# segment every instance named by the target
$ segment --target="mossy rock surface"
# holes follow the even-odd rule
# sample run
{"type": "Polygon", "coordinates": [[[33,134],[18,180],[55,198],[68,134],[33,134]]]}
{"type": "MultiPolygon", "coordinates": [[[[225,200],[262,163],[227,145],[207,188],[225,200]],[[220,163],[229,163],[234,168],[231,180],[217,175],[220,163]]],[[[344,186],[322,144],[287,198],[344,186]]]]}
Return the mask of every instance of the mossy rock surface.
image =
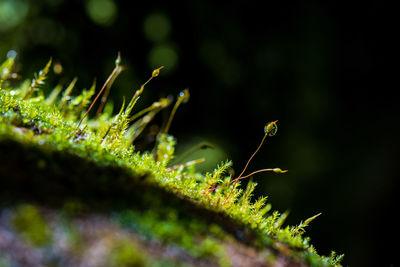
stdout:
{"type": "Polygon", "coordinates": [[[0,168],[3,176],[0,181],[1,195],[0,235],[1,239],[0,248],[3,254],[3,261],[16,262],[22,265],[37,266],[53,264],[64,266],[140,266],[168,265],[177,266],[187,264],[197,266],[276,266],[306,266],[302,262],[269,248],[260,249],[253,245],[256,233],[221,213],[201,208],[186,199],[169,192],[146,180],[151,178],[151,174],[143,175],[135,175],[122,168],[98,166],[94,162],[60,151],[55,151],[17,142],[9,138],[3,138],[0,142],[0,168]]]}
{"type": "MultiPolygon", "coordinates": [[[[59,98],[60,91],[59,86],[46,98],[38,86],[44,82],[49,69],[49,62],[33,81],[16,86],[7,76],[13,64],[10,60],[0,65],[0,179],[0,266],[309,266],[324,266],[339,265],[340,258],[333,253],[330,257],[320,256],[310,244],[308,238],[303,236],[304,230],[313,217],[296,226],[283,226],[287,213],[271,212],[271,207],[264,198],[253,200],[251,196],[256,184],[251,182],[243,189],[230,182],[232,177],[226,174],[231,162],[224,162],[212,172],[204,174],[197,173],[193,164],[171,165],[176,139],[164,132],[160,132],[155,137],[148,133],[155,145],[151,152],[136,152],[133,141],[147,124],[148,118],[132,123],[130,114],[144,87],[137,91],[127,106],[123,106],[116,116],[109,107],[96,119],[84,120],[89,100],[95,91],[94,86],[71,98],[71,84],[59,98]],[[221,187],[216,190],[209,190],[217,185],[221,187]]],[[[149,109],[146,116],[154,115],[157,110],[149,109]]],[[[173,112],[183,99],[179,98],[173,112]]],[[[154,105],[161,109],[169,105],[154,105]]],[[[159,73],[153,72],[152,79],[159,73]]]]}

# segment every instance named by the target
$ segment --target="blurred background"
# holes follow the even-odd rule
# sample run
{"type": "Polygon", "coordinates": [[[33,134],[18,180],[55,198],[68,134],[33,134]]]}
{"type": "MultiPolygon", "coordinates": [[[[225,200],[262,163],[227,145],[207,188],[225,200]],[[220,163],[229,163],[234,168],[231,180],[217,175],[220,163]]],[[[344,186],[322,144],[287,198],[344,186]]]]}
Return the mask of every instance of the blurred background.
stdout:
{"type": "Polygon", "coordinates": [[[198,152],[193,158],[205,156],[208,160],[198,167],[200,171],[211,171],[221,160],[232,159],[236,173],[240,171],[261,140],[265,123],[279,119],[278,135],[270,138],[249,166],[248,172],[263,168],[276,167],[290,170],[286,175],[258,174],[254,178],[259,184],[255,195],[267,195],[274,208],[282,212],[290,209],[289,224],[295,224],[321,211],[322,215],[306,231],[319,253],[327,255],[332,250],[346,254],[342,264],[352,266],[388,266],[396,263],[394,246],[386,242],[394,239],[397,226],[393,217],[398,210],[396,196],[398,189],[399,130],[397,100],[391,92],[394,88],[387,77],[389,36],[388,26],[392,24],[387,7],[383,2],[346,3],[309,1],[293,3],[268,2],[264,8],[255,2],[233,1],[227,4],[209,0],[188,1],[175,5],[167,1],[150,1],[136,2],[117,0],[47,0],[39,1],[17,0],[0,0],[0,62],[17,52],[19,73],[25,78],[31,78],[52,56],[56,67],[51,75],[47,87],[55,86],[58,82],[66,86],[76,75],[79,79],[77,85],[78,89],[89,88],[95,76],[100,87],[113,69],[117,52],[121,51],[122,63],[129,68],[121,74],[112,90],[112,100],[118,109],[124,95],[129,98],[150,75],[153,68],[165,65],[159,77],[150,83],[138,105],[144,107],[166,95],[175,95],[188,86],[192,99],[179,109],[169,132],[178,138],[178,154],[203,140],[214,144],[216,148],[198,152]]]}

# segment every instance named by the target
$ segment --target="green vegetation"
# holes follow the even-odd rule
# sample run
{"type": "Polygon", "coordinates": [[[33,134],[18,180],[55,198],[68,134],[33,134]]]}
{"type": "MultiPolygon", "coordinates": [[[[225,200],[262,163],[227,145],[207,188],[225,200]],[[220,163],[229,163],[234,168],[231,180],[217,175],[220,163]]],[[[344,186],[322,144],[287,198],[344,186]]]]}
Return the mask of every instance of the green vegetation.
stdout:
{"type": "MultiPolygon", "coordinates": [[[[94,211],[106,214],[113,224],[138,235],[147,242],[159,242],[164,245],[173,245],[193,259],[209,259],[221,266],[230,266],[230,255],[227,251],[228,244],[237,242],[266,253],[265,261],[272,262],[279,253],[294,262],[304,262],[317,266],[339,265],[342,257],[332,253],[329,257],[319,256],[304,234],[304,229],[318,214],[295,226],[283,226],[288,213],[271,212],[271,204],[266,204],[267,196],[253,201],[252,194],[257,184],[250,180],[245,189],[239,188],[240,180],[251,175],[243,175],[246,169],[235,179],[228,174],[231,162],[224,162],[213,171],[203,175],[195,171],[195,164],[202,160],[170,166],[174,155],[176,139],[168,133],[173,117],[179,106],[189,98],[187,89],[180,93],[166,125],[153,135],[155,147],[150,151],[140,152],[135,149],[135,141],[159,111],[168,107],[172,101],[168,99],[160,99],[147,108],[134,114],[135,105],[149,81],[158,76],[162,67],[154,70],[150,78],[136,91],[127,105],[124,101],[117,114],[113,115],[111,103],[105,103],[113,81],[123,69],[119,55],[115,68],[93,101],[89,100],[95,95],[95,82],[89,89],[79,92],[75,87],[76,79],[62,92],[61,86],[57,86],[46,98],[42,88],[51,68],[51,59],[46,65],[31,81],[27,80],[19,84],[14,80],[16,76],[13,72],[14,58],[7,59],[0,67],[0,152],[8,155],[0,157],[3,175],[0,179],[1,200],[6,203],[18,203],[11,220],[15,230],[35,246],[47,246],[51,239],[51,228],[46,225],[51,223],[54,218],[39,215],[42,205],[61,210],[71,235],[70,242],[74,246],[84,247],[79,238],[79,231],[74,230],[73,223],[75,216],[94,211]],[[89,120],[91,108],[96,104],[100,98],[100,107],[94,116],[89,120]],[[38,203],[38,207],[19,203],[32,199],[38,203]],[[31,186],[28,193],[22,192],[21,183],[31,186]],[[22,164],[16,170],[15,160],[22,164]]],[[[130,239],[121,237],[110,243],[110,260],[117,266],[141,266],[165,263],[166,259],[157,257],[130,239]]],[[[264,139],[245,167],[260,148],[266,137],[276,134],[277,126],[276,121],[266,125],[264,139]]],[[[280,168],[255,171],[285,173],[280,168]]],[[[167,264],[177,265],[174,260],[167,264]]]]}
{"type": "Polygon", "coordinates": [[[21,205],[17,209],[13,218],[13,225],[28,241],[37,246],[42,246],[49,242],[50,238],[50,232],[45,222],[40,213],[34,206],[30,205],[21,205]]]}

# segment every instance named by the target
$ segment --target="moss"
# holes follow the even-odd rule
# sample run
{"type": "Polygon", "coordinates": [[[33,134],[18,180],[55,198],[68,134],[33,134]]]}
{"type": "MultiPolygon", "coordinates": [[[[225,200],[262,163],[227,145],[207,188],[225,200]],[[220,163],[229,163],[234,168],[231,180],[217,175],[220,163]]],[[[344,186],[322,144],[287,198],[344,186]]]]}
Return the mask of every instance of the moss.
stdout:
{"type": "Polygon", "coordinates": [[[32,244],[35,246],[43,246],[47,244],[51,241],[51,233],[48,228],[39,210],[35,206],[29,205],[22,205],[17,208],[12,221],[13,226],[17,229],[18,232],[32,244]]]}
{"type": "MultiPolygon", "coordinates": [[[[86,109],[95,90],[94,85],[77,96],[71,96],[74,81],[67,87],[62,97],[56,97],[62,91],[58,87],[46,98],[40,88],[48,74],[50,61],[32,81],[16,85],[5,73],[12,73],[12,61],[0,65],[0,146],[1,150],[0,165],[3,174],[0,179],[1,201],[5,202],[27,200],[32,200],[56,207],[63,207],[72,215],[87,210],[114,210],[113,216],[120,225],[140,233],[147,238],[178,245],[193,257],[219,259],[220,266],[229,264],[224,247],[225,242],[233,238],[245,244],[260,249],[269,248],[278,253],[284,253],[296,261],[305,261],[312,265],[340,265],[341,257],[334,254],[329,257],[319,256],[309,243],[309,238],[304,237],[304,229],[316,216],[310,218],[296,226],[283,226],[287,214],[274,213],[264,197],[253,201],[252,194],[256,184],[250,181],[245,189],[239,188],[241,175],[233,183],[228,172],[231,162],[224,162],[213,171],[205,174],[196,173],[194,163],[170,166],[170,161],[174,156],[176,141],[173,136],[166,134],[171,124],[171,120],[183,98],[179,97],[172,111],[166,128],[153,137],[155,141],[152,151],[138,152],[133,143],[156,113],[169,105],[156,102],[149,108],[132,115],[135,104],[148,82],[159,75],[160,68],[154,71],[150,79],[138,89],[127,105],[122,105],[117,115],[113,116],[109,105],[96,118],[88,119],[89,109],[94,105],[100,94],[91,102],[90,107],[86,109]]],[[[25,206],[15,219],[15,226],[35,244],[45,244],[50,238],[49,233],[33,206],[25,206]],[[27,228],[27,222],[31,219],[35,220],[41,237],[37,236],[27,228]]],[[[124,242],[116,251],[115,258],[127,262],[141,259],[126,252],[134,249],[124,242]]],[[[264,139],[276,133],[277,126],[276,121],[267,125],[264,139]]],[[[108,80],[114,80],[121,69],[119,56],[116,67],[108,80]]],[[[110,89],[112,85],[106,83],[99,92],[110,89]]],[[[265,170],[280,173],[286,172],[277,168],[265,170]]]]}
{"type": "Polygon", "coordinates": [[[139,249],[134,243],[129,240],[118,240],[112,249],[109,258],[110,264],[113,266],[120,266],[124,267],[131,266],[135,266],[139,267],[144,266],[149,266],[146,263],[146,257],[143,253],[145,253],[139,249]]]}
{"type": "Polygon", "coordinates": [[[207,221],[198,217],[184,216],[177,214],[174,208],[163,207],[158,210],[152,206],[151,210],[141,212],[130,210],[114,215],[114,218],[124,227],[140,233],[147,238],[166,244],[176,244],[183,248],[188,254],[196,258],[209,258],[218,259],[224,262],[229,262],[225,254],[224,245],[225,236],[228,236],[218,225],[213,225],[214,232],[218,232],[218,236],[209,232],[209,227],[207,221]]]}

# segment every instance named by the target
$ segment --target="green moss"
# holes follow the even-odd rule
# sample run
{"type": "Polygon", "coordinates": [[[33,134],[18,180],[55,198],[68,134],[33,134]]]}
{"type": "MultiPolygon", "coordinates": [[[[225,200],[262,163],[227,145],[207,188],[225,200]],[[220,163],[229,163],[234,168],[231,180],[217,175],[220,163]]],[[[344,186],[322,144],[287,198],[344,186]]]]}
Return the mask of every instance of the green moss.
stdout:
{"type": "MultiPolygon", "coordinates": [[[[256,184],[250,181],[245,189],[239,189],[240,182],[233,184],[227,171],[231,164],[228,160],[213,171],[205,174],[196,173],[194,166],[170,166],[169,162],[174,157],[176,138],[161,132],[157,134],[154,150],[150,152],[137,152],[133,142],[157,112],[169,105],[155,105],[143,112],[137,112],[143,117],[131,116],[135,104],[148,82],[159,74],[160,68],[154,71],[150,79],[136,92],[127,106],[123,105],[114,117],[109,105],[97,118],[89,119],[87,107],[95,89],[94,84],[89,91],[84,90],[80,95],[70,96],[73,85],[68,87],[61,98],[56,97],[61,91],[59,86],[46,98],[38,86],[43,84],[49,69],[49,62],[30,83],[26,82],[16,86],[6,74],[12,72],[13,61],[8,60],[0,68],[0,147],[9,154],[0,158],[4,174],[0,179],[3,200],[27,195],[36,199],[51,199],[53,204],[62,199],[74,199],[65,207],[73,212],[84,210],[86,205],[96,206],[99,199],[106,199],[102,204],[127,207],[122,202],[128,199],[129,205],[135,203],[137,209],[125,209],[114,216],[124,226],[141,233],[149,238],[155,238],[164,242],[177,244],[194,257],[213,257],[220,260],[220,265],[227,265],[229,261],[225,258],[223,242],[231,237],[259,249],[267,247],[277,251],[289,251],[293,259],[304,260],[312,265],[340,265],[341,256],[322,257],[318,255],[309,243],[309,238],[303,236],[305,228],[316,216],[310,218],[296,226],[282,226],[287,215],[269,211],[271,207],[264,197],[254,201],[251,196],[256,184]],[[20,192],[19,185],[28,181],[32,188],[26,195],[20,192]],[[215,184],[220,184],[219,190],[209,191],[215,184]],[[192,213],[193,208],[198,213],[194,217],[192,213]],[[24,166],[16,166],[17,161],[24,166]]],[[[13,224],[32,242],[39,245],[47,243],[50,235],[38,212],[32,206],[23,206],[17,214],[13,224]],[[35,228],[27,227],[30,220],[36,221],[35,228]]],[[[141,259],[126,252],[134,249],[127,244],[122,244],[115,254],[115,258],[127,262],[141,259]]],[[[171,119],[182,99],[178,97],[178,101],[172,110],[171,119]]],[[[116,70],[121,69],[120,60],[116,60],[116,70]]],[[[116,77],[114,72],[110,77],[116,77]]]]}
{"type": "Polygon", "coordinates": [[[206,220],[196,217],[187,216],[185,217],[176,213],[175,209],[164,207],[157,210],[153,208],[151,210],[139,212],[132,209],[121,213],[115,214],[114,217],[122,226],[140,233],[147,238],[166,244],[176,244],[186,251],[191,256],[197,258],[211,258],[225,262],[224,267],[230,261],[225,254],[224,241],[228,235],[217,225],[212,225],[213,231],[219,234],[217,235],[210,233],[208,224],[206,220]]]}
{"type": "Polygon", "coordinates": [[[22,205],[17,208],[12,221],[13,225],[20,234],[29,241],[32,245],[39,246],[43,246],[47,244],[51,241],[51,233],[48,228],[39,210],[35,206],[29,205],[22,205]]]}
{"type": "Polygon", "coordinates": [[[124,267],[129,266],[135,266],[139,267],[144,266],[149,266],[146,263],[146,259],[149,258],[145,256],[143,251],[139,249],[134,243],[129,240],[117,240],[114,245],[109,256],[109,261],[112,266],[120,266],[124,267]]]}

